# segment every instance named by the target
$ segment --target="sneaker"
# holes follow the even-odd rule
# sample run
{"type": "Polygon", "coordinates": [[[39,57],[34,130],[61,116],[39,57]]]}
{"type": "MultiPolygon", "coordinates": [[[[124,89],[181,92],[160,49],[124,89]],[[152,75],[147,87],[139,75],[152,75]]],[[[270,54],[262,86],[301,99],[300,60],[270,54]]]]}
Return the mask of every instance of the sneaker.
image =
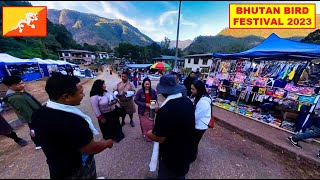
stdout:
{"type": "Polygon", "coordinates": [[[293,145],[296,147],[302,148],[301,147],[298,143],[298,142],[293,140],[292,136],[291,136],[287,138],[292,144],[293,145]]]}
{"type": "Polygon", "coordinates": [[[130,121],[130,125],[133,127],[135,127],[135,125],[133,121],[130,121]]]}
{"type": "Polygon", "coordinates": [[[18,141],[17,144],[19,144],[21,146],[26,146],[28,144],[27,141],[26,141],[22,139],[18,141]]]}
{"type": "Polygon", "coordinates": [[[40,150],[41,148],[41,146],[36,146],[35,148],[36,150],[40,150]]]}
{"type": "Polygon", "coordinates": [[[317,156],[320,160],[320,151],[317,156]]]}
{"type": "Polygon", "coordinates": [[[105,179],[105,177],[101,176],[101,177],[96,178],[98,179],[105,179]]]}

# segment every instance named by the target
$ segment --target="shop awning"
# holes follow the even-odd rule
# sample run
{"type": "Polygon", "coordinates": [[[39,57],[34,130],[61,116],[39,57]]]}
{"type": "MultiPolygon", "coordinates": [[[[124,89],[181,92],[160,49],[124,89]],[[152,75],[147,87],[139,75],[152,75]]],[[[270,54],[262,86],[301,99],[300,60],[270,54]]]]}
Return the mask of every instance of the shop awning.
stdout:
{"type": "Polygon", "coordinates": [[[152,64],[127,64],[126,67],[129,68],[144,69],[146,69],[152,66],[152,64]]]}
{"type": "Polygon", "coordinates": [[[28,59],[21,59],[10,55],[5,53],[0,53],[0,63],[7,65],[8,64],[37,64],[39,63],[28,59]]]}
{"type": "Polygon", "coordinates": [[[216,58],[227,59],[250,58],[254,59],[255,58],[259,58],[263,57],[268,58],[288,58],[300,56],[301,59],[305,59],[320,58],[320,45],[299,42],[291,40],[281,38],[273,33],[266,39],[257,46],[249,50],[238,53],[230,54],[215,53],[212,55],[216,58]]]}

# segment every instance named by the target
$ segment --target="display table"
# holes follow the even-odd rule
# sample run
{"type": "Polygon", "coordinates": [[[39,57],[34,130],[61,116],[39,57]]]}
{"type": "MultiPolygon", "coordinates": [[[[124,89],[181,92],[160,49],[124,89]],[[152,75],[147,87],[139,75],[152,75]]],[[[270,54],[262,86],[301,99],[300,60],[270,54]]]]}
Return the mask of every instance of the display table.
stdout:
{"type": "MultiPolygon", "coordinates": [[[[285,129],[273,124],[267,123],[263,121],[261,121],[255,118],[249,117],[240,113],[227,109],[224,108],[216,105],[213,105],[213,109],[216,108],[220,108],[222,109],[230,112],[241,116],[247,118],[251,120],[253,120],[260,123],[265,124],[272,127],[276,128],[289,133],[291,134],[295,134],[295,133],[286,129],[285,129]]],[[[214,109],[213,111],[213,116],[214,114],[214,109]]]]}

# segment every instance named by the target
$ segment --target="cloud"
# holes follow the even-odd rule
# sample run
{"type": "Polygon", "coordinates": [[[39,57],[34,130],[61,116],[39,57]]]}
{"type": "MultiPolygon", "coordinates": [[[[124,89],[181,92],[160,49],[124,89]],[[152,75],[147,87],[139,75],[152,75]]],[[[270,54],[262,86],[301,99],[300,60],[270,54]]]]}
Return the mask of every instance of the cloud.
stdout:
{"type": "Polygon", "coordinates": [[[115,1],[112,3],[116,3],[115,4],[123,9],[128,10],[134,8],[127,3],[129,2],[119,1],[115,1]]]}
{"type": "Polygon", "coordinates": [[[181,14],[180,17],[180,21],[181,25],[182,25],[190,26],[195,27],[199,25],[195,23],[187,20],[183,18],[183,14],[181,14]]]}
{"type": "Polygon", "coordinates": [[[169,11],[162,13],[159,17],[159,24],[160,26],[165,25],[163,24],[167,21],[169,21],[169,24],[173,25],[171,24],[173,24],[172,17],[174,16],[176,17],[178,13],[178,10],[172,10],[174,11],[169,11]]]}
{"type": "MultiPolygon", "coordinates": [[[[145,34],[155,41],[159,41],[163,40],[165,36],[169,37],[171,39],[175,39],[176,33],[176,26],[178,14],[178,10],[173,10],[177,8],[169,3],[165,2],[166,5],[171,7],[170,11],[166,11],[157,16],[158,15],[147,17],[149,16],[142,17],[134,15],[143,13],[141,9],[137,9],[134,5],[129,2],[101,1],[90,2],[88,1],[83,1],[80,3],[74,3],[74,1],[33,1],[32,4],[38,6],[46,6],[50,9],[68,9],[77,11],[85,13],[95,14],[99,16],[111,19],[120,19],[126,21],[136,28],[141,32],[145,34]]],[[[181,14],[181,25],[191,27],[195,27],[198,25],[196,23],[186,20],[181,14]]],[[[170,8],[164,8],[168,10],[170,8]]]]}

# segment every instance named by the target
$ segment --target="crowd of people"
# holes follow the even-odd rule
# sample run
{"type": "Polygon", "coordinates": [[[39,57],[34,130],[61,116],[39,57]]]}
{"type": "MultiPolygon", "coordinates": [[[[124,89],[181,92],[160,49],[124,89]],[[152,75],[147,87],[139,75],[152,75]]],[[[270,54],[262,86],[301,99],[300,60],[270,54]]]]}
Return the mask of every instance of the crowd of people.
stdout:
{"type": "MultiPolygon", "coordinates": [[[[92,119],[77,108],[84,96],[83,88],[78,77],[60,74],[49,78],[46,83],[45,90],[49,97],[48,101],[43,105],[24,89],[25,84],[19,76],[11,76],[2,81],[9,89],[3,101],[13,108],[22,122],[28,123],[31,137],[37,149],[42,149],[46,156],[51,178],[97,178],[94,155],[108,148],[112,148],[114,142],[119,143],[125,136],[121,128],[125,123],[125,116],[129,115],[131,127],[135,127],[133,120],[133,115],[136,111],[135,103],[138,108],[138,114],[140,122],[141,133],[146,142],[159,142],[158,157],[159,165],[158,178],[174,178],[183,179],[189,170],[190,163],[196,160],[200,140],[207,129],[211,116],[211,100],[206,91],[203,81],[194,79],[191,75],[184,85],[179,84],[179,75],[175,73],[166,74],[161,77],[156,89],[151,88],[151,80],[146,77],[141,84],[141,89],[136,91],[137,85],[129,81],[129,72],[123,71],[121,75],[121,81],[114,87],[112,92],[107,90],[105,80],[99,79],[95,80],[90,91],[90,104],[100,128],[103,139],[99,141],[94,140],[94,136],[99,133],[95,127],[92,119]],[[162,95],[166,100],[156,108],[156,116],[152,116],[155,104],[158,100],[158,94],[162,95]]],[[[26,141],[18,137],[6,120],[0,117],[1,134],[13,139],[17,143],[22,146],[28,145],[26,141]]]]}

